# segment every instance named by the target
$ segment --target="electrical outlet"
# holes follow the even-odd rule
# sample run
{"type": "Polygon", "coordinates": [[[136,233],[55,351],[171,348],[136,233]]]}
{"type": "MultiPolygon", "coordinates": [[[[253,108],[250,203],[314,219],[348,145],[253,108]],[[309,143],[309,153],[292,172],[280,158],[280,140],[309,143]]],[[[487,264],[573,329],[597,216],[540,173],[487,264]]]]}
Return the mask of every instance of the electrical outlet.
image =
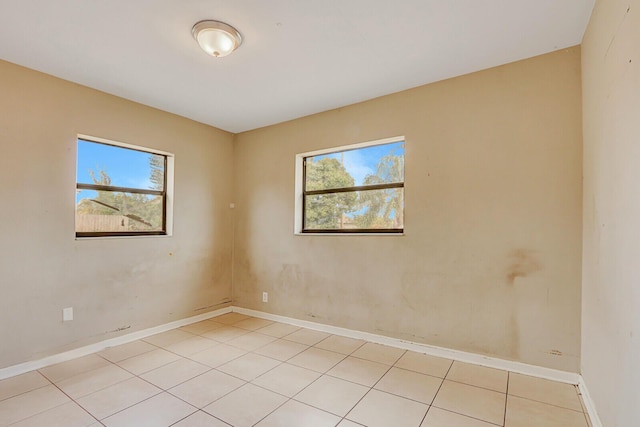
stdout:
{"type": "Polygon", "coordinates": [[[73,319],[73,308],[71,307],[67,307],[69,308],[63,308],[63,321],[72,321],[73,319]]]}
{"type": "Polygon", "coordinates": [[[262,297],[262,301],[265,303],[269,302],[268,301],[268,292],[263,292],[262,297]]]}

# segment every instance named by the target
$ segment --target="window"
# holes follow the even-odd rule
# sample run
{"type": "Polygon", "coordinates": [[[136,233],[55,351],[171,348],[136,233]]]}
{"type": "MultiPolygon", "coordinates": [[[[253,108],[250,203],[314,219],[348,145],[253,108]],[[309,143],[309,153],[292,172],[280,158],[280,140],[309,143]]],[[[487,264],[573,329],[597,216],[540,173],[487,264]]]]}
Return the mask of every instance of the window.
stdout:
{"type": "Polygon", "coordinates": [[[296,174],[296,233],[402,233],[404,226],[404,161],[405,143],[403,137],[352,145],[297,155],[296,174]]]}
{"type": "Polygon", "coordinates": [[[171,228],[171,210],[173,154],[96,138],[80,136],[77,141],[77,171],[75,228],[77,237],[129,236],[150,235],[169,235],[171,228]]]}

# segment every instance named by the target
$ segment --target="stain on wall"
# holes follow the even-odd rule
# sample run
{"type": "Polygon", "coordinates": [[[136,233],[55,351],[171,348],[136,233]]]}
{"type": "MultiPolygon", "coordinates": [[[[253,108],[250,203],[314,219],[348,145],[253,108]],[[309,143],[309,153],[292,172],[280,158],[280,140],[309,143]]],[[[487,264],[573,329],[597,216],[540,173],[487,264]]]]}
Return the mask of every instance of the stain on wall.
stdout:
{"type": "Polygon", "coordinates": [[[506,277],[508,285],[514,285],[517,278],[525,278],[541,270],[542,266],[534,250],[518,248],[511,251],[508,256],[508,266],[506,272],[506,277]]]}

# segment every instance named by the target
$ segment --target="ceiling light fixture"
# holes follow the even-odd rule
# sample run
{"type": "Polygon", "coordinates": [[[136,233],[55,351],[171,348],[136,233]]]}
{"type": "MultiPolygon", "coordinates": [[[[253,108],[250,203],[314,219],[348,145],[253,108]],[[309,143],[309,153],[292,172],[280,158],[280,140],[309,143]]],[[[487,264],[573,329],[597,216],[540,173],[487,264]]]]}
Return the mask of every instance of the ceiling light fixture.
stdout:
{"type": "Polygon", "coordinates": [[[236,29],[225,23],[213,20],[204,20],[195,24],[192,29],[193,36],[201,47],[206,53],[215,57],[223,57],[228,55],[238,48],[242,42],[242,37],[236,29]]]}

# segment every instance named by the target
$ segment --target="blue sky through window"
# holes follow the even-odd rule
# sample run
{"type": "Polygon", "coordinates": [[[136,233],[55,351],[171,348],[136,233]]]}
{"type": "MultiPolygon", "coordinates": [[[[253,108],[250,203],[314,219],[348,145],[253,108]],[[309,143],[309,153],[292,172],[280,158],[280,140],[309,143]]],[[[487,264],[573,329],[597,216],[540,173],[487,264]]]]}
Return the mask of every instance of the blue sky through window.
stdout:
{"type": "MultiPolygon", "coordinates": [[[[77,183],[94,184],[89,171],[93,171],[97,178],[103,169],[111,179],[111,185],[122,187],[152,189],[153,185],[150,179],[151,171],[149,159],[153,154],[141,151],[78,139],[77,150],[77,183]]],[[[76,203],[85,198],[95,198],[98,194],[92,190],[83,190],[76,193],[76,203]]]]}

